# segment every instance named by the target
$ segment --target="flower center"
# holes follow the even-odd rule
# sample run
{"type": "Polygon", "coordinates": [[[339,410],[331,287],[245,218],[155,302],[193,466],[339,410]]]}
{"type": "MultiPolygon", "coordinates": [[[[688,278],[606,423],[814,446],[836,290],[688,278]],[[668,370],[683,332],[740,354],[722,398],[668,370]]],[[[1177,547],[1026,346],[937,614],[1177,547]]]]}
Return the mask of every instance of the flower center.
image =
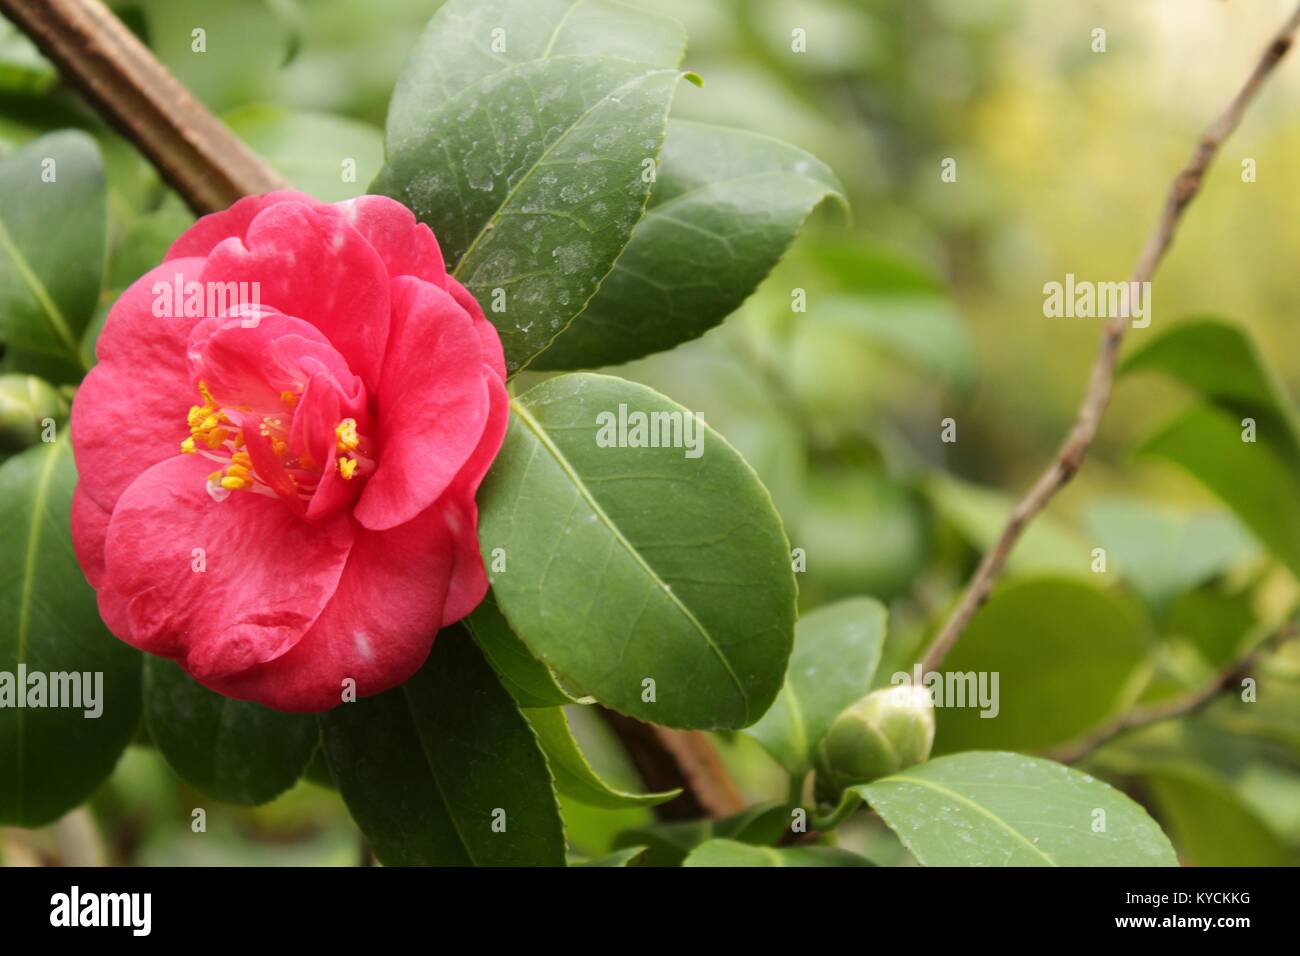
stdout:
{"type": "Polygon", "coordinates": [[[307,447],[313,436],[310,428],[295,424],[295,413],[302,397],[302,389],[280,391],[278,404],[255,409],[249,405],[224,406],[213,395],[206,383],[200,380],[197,387],[203,403],[192,406],[186,416],[190,435],[181,441],[180,450],[187,454],[199,454],[220,466],[207,475],[207,492],[216,502],[224,501],[233,491],[246,491],[286,499],[300,508],[309,503],[330,469],[348,482],[367,477],[376,468],[370,445],[353,417],[341,418],[333,429],[334,444],[326,464],[316,461],[307,447]]]}

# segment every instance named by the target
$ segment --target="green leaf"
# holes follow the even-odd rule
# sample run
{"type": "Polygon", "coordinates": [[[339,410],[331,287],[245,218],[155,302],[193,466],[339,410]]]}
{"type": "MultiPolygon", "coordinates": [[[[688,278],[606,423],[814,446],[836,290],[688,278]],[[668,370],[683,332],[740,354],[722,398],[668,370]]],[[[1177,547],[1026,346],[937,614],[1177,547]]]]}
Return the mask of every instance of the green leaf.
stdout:
{"type": "Polygon", "coordinates": [[[1278,836],[1223,782],[1210,773],[1193,765],[1179,768],[1168,767],[1147,776],[1147,780],[1157,813],[1164,819],[1184,859],[1195,866],[1292,866],[1297,860],[1281,844],[1278,836]]]}
{"type": "Polygon", "coordinates": [[[109,257],[101,303],[83,333],[80,344],[81,362],[85,369],[93,367],[97,360],[95,352],[97,340],[113,304],[131,284],[162,261],[167,251],[179,235],[194,222],[194,215],[177,200],[168,200],[158,209],[131,222],[126,228],[109,257]]]}
{"type": "Polygon", "coordinates": [[[935,373],[959,387],[970,387],[974,376],[973,346],[964,319],[952,300],[945,295],[922,293],[863,294],[840,294],[818,299],[811,317],[815,322],[859,337],[926,371],[935,373]]]}
{"type": "MultiPolygon", "coordinates": [[[[501,610],[530,651],[569,683],[619,711],[662,725],[691,728],[738,728],[753,723],[766,711],[780,688],[793,637],[796,595],[788,542],[766,491],[746,463],[725,441],[685,410],[648,388],[608,376],[581,374],[552,378],[514,400],[506,441],[480,493],[480,547],[487,562],[495,548],[505,548],[508,571],[493,575],[493,588],[501,610]],[[616,438],[614,422],[621,413],[672,416],[683,426],[677,437],[693,447],[602,447],[597,441],[616,438]]],[[[637,439],[630,425],[622,437],[637,439]]]]}
{"type": "Polygon", "coordinates": [[[79,360],[79,339],[95,307],[100,287],[106,237],[106,191],[102,162],[95,141],[82,132],[68,131],[43,136],[0,160],[0,341],[20,349],[79,360]]]}
{"type": "Polygon", "coordinates": [[[760,846],[773,844],[786,833],[792,819],[790,808],[780,803],[754,804],[739,813],[720,819],[706,819],[657,824],[629,829],[620,834],[614,841],[615,848],[636,846],[644,849],[641,865],[657,867],[680,865],[695,848],[714,838],[724,838],[745,844],[760,846]]]}
{"type": "Polygon", "coordinates": [[[321,716],[322,740],[330,770],[348,807],[381,862],[390,865],[563,865],[565,848],[561,820],[545,758],[528,723],[463,628],[442,630],[424,667],[404,685],[374,697],[342,705],[321,716]]]}
{"type": "Polygon", "coordinates": [[[1152,606],[1163,607],[1180,595],[1250,557],[1258,548],[1233,517],[1220,511],[1188,511],[1147,500],[1118,496],[1095,498],[1086,509],[1086,526],[1107,552],[1109,571],[1118,572],[1152,606]]]}
{"type": "Polygon", "coordinates": [[[1243,430],[1237,415],[1212,406],[1198,406],[1182,414],[1144,442],[1139,452],[1161,457],[1183,467],[1230,507],[1246,527],[1295,574],[1300,575],[1300,479],[1288,454],[1285,439],[1279,442],[1277,434],[1260,433],[1255,442],[1242,441],[1243,430]]]}
{"type": "Polygon", "coordinates": [[[1085,774],[1050,761],[1012,753],[971,752],[936,759],[854,789],[899,837],[920,863],[929,866],[1177,866],[1177,861],[1169,841],[1141,806],[1108,785],[1085,774]]]}
{"type": "Polygon", "coordinates": [[[625,792],[612,787],[599,776],[585,757],[571,731],[563,708],[559,707],[527,708],[523,712],[532,727],[545,754],[559,793],[589,806],[607,809],[620,809],[628,807],[652,807],[666,802],[681,794],[680,789],[656,793],[639,794],[625,792]]]}
{"type": "Polygon", "coordinates": [[[570,864],[581,867],[602,868],[625,867],[636,865],[637,861],[644,854],[646,847],[635,846],[615,851],[609,854],[596,859],[570,864]]]}
{"type": "Polygon", "coordinates": [[[1271,368],[1267,364],[1245,329],[1216,319],[1198,318],[1179,323],[1123,361],[1120,366],[1120,374],[1142,371],[1159,371],[1174,378],[1209,400],[1225,408],[1265,415],[1289,430],[1288,440],[1293,447],[1296,443],[1296,415],[1293,403],[1271,368]]]}
{"type": "Polygon", "coordinates": [[[724,839],[713,839],[702,844],[690,853],[681,865],[688,867],[869,867],[875,865],[862,856],[840,848],[827,846],[798,846],[779,848],[752,845],[724,839]]]}
{"type": "Polygon", "coordinates": [[[675,66],[680,54],[680,31],[650,14],[633,13],[615,5],[574,0],[501,0],[489,3],[452,0],[438,11],[401,74],[390,109],[386,165],[370,189],[402,201],[435,231],[451,272],[476,296],[501,335],[510,372],[520,370],[581,312],[628,242],[649,198],[651,171],[661,148],[668,109],[681,73],[675,66]],[[493,51],[497,30],[504,30],[505,53],[493,51]]]}
{"type": "MultiPolygon", "coordinates": [[[[1015,503],[1011,497],[999,491],[960,481],[945,475],[936,474],[925,482],[925,491],[940,515],[982,553],[993,545],[1010,515],[1015,503]]],[[[1006,563],[1011,572],[1049,572],[1084,575],[1089,573],[1090,549],[1073,530],[1061,524],[1049,515],[1040,515],[1025,531],[1006,563]]]]}
{"type": "Polygon", "coordinates": [[[980,746],[1033,750],[1074,739],[1131,706],[1147,675],[1151,641],[1149,626],[1135,602],[1068,578],[1032,578],[1000,588],[973,619],[962,638],[947,657],[939,676],[944,682],[942,698],[936,701],[936,752],[951,752],[980,746]],[[983,681],[984,700],[976,699],[983,681]]]}
{"type": "Polygon", "coordinates": [[[657,178],[645,217],[639,222],[626,249],[582,315],[532,364],[538,370],[608,366],[667,349],[703,334],[737,309],[779,261],[814,208],[831,196],[846,204],[842,187],[827,165],[801,149],[758,134],[680,120],[670,122],[657,178]]]}
{"type": "Polygon", "coordinates": [[[7,20],[0,19],[0,90],[7,92],[43,93],[57,82],[57,73],[48,61],[44,59],[32,42],[7,20]]]}
{"type": "Polygon", "coordinates": [[[222,117],[233,131],[295,187],[327,202],[335,202],[359,196],[383,165],[383,135],[378,128],[346,117],[310,111],[295,111],[271,104],[243,106],[222,117]]]}
{"type": "Polygon", "coordinates": [[[276,85],[281,69],[292,51],[293,31],[291,11],[295,5],[272,0],[226,0],[215,4],[207,0],[132,0],[131,6],[139,7],[144,16],[143,31],[155,56],[165,64],[181,85],[209,108],[220,111],[239,104],[255,101],[276,85]],[[203,50],[196,50],[195,28],[202,28],[203,50]]]}
{"type": "Polygon", "coordinates": [[[140,655],[107,632],[100,620],[94,592],[85,581],[71,548],[69,514],[76,473],[68,440],[36,445],[0,465],[0,526],[6,530],[6,546],[0,550],[0,734],[0,822],[28,827],[47,824],[86,799],[109,773],[136,731],[140,710],[140,655]],[[22,668],[29,682],[39,672],[53,692],[57,675],[78,674],[84,706],[22,708],[12,694],[16,690],[26,699],[30,687],[15,686],[22,668]],[[85,715],[101,708],[97,718],[85,715]]]}
{"type": "Polygon", "coordinates": [[[387,133],[390,147],[405,147],[410,139],[425,138],[421,131],[457,98],[510,69],[551,58],[593,53],[664,66],[678,66],[686,50],[686,31],[674,20],[606,0],[451,0],[443,4],[426,28],[401,71],[389,108],[387,133]]]}
{"type": "Polygon", "coordinates": [[[490,591],[486,598],[465,622],[479,647],[503,684],[522,708],[550,707],[579,702],[580,699],[565,690],[548,667],[531,654],[527,647],[512,630],[497,606],[493,595],[490,591]]]}
{"type": "Polygon", "coordinates": [[[1235,511],[1244,524],[1294,573],[1300,575],[1300,443],[1295,406],[1244,329],[1216,320],[1202,318],[1181,323],[1124,361],[1120,371],[1158,370],[1184,383],[1211,404],[1191,409],[1148,440],[1140,450],[1169,459],[1189,471],[1235,511]],[[1245,441],[1245,419],[1255,421],[1254,441],[1245,441]]]}
{"type": "Polygon", "coordinates": [[[791,774],[806,773],[811,765],[814,749],[837,715],[870,691],[885,641],[886,608],[871,598],[853,598],[820,608],[798,619],[794,646],[782,691],[768,712],[747,731],[791,774]]]}
{"type": "Polygon", "coordinates": [[[816,596],[815,603],[869,592],[883,599],[912,592],[930,556],[931,536],[925,504],[915,492],[880,467],[857,462],[819,462],[808,473],[805,489],[806,498],[792,537],[806,558],[806,572],[800,575],[800,594],[816,596]]]}
{"type": "MultiPolygon", "coordinates": [[[[796,266],[807,288],[808,312],[803,318],[805,333],[819,327],[836,334],[828,340],[834,343],[856,338],[956,387],[967,388],[974,382],[976,367],[973,342],[963,316],[953,302],[946,286],[925,263],[900,254],[897,250],[856,237],[850,238],[817,238],[800,244],[796,266]]],[[[810,363],[813,376],[821,363],[810,363]]]]}
{"type": "Polygon", "coordinates": [[[309,764],[320,740],[317,723],[312,715],[275,712],[258,704],[230,699],[201,686],[172,661],[150,655],[144,659],[145,723],[152,740],[179,776],[206,795],[235,804],[256,805],[269,801],[295,783],[309,764]]]}

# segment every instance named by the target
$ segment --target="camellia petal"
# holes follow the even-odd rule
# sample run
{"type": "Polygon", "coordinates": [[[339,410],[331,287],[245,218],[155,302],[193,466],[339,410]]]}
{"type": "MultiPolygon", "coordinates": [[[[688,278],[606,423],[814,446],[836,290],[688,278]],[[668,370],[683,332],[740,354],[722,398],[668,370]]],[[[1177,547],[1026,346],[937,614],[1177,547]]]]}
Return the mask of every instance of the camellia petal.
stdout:
{"type": "Polygon", "coordinates": [[[481,307],[469,291],[453,277],[447,276],[447,288],[455,300],[474,320],[475,331],[479,335],[484,363],[489,366],[503,382],[506,377],[506,371],[503,347],[498,333],[493,325],[486,318],[481,307]]]}
{"type": "Polygon", "coordinates": [[[444,616],[443,610],[453,559],[453,543],[445,521],[437,509],[430,509],[410,522],[387,532],[359,530],[335,594],[309,632],[284,656],[236,674],[206,682],[215,690],[236,698],[256,700],[280,710],[311,712],[328,709],[342,702],[344,692],[353,688],[357,697],[374,695],[406,681],[425,661],[444,616]]]}
{"type": "Polygon", "coordinates": [[[70,512],[72,546],[88,582],[94,588],[100,587],[105,573],[104,564],[104,549],[111,512],[98,505],[80,484],[74,489],[70,512]]]}
{"type": "Polygon", "coordinates": [[[476,493],[503,441],[508,423],[509,396],[502,381],[489,370],[485,370],[491,405],[488,423],[478,447],[457,476],[452,489],[439,504],[446,508],[446,519],[456,546],[451,581],[444,613],[444,624],[450,624],[469,614],[484,599],[488,584],[476,533],[477,521],[476,493]]]}
{"type": "Polygon", "coordinates": [[[321,330],[370,390],[376,388],[389,332],[389,277],[379,256],[339,212],[331,207],[282,202],[261,211],[252,220],[243,239],[231,237],[220,242],[207,257],[201,277],[205,287],[236,283],[248,298],[307,321],[321,330]]]}
{"type": "Polygon", "coordinates": [[[280,203],[290,202],[315,206],[319,202],[308,195],[292,190],[281,190],[242,198],[225,210],[201,217],[174,242],[164,257],[164,261],[184,257],[206,256],[222,241],[229,238],[243,239],[253,219],[262,211],[280,203]]]}
{"type": "Polygon", "coordinates": [[[206,492],[206,463],[200,458],[178,455],[142,474],[123,494],[112,515],[106,540],[104,586],[125,603],[131,633],[117,635],[140,649],[179,659],[195,677],[210,678],[229,674],[281,656],[304,635],[333,595],[353,542],[352,524],[344,515],[324,526],[306,523],[273,497],[256,494],[232,494],[220,502],[206,492]]]}
{"type": "Polygon", "coordinates": [[[426,282],[406,277],[393,280],[393,334],[379,392],[379,445],[382,456],[357,505],[355,515],[365,527],[379,531],[404,523],[427,508],[443,493],[478,446],[489,416],[489,395],[482,373],[481,345],[471,319],[447,292],[426,282]]]}
{"type": "Polygon", "coordinates": [[[399,202],[383,196],[367,195],[338,204],[350,222],[375,250],[383,261],[391,278],[410,276],[422,279],[445,289],[447,282],[444,260],[436,239],[428,226],[418,222],[413,213],[399,202]]]}
{"type": "Polygon", "coordinates": [[[81,490],[103,508],[110,511],[124,489],[147,468],[177,453],[180,441],[184,438],[186,413],[194,400],[194,388],[187,372],[186,349],[190,332],[199,317],[157,317],[155,286],[173,288],[178,276],[182,284],[198,277],[203,261],[195,259],[177,259],[151,270],[130,286],[111,309],[97,343],[98,363],[83,380],[71,413],[71,435],[81,490]]]}

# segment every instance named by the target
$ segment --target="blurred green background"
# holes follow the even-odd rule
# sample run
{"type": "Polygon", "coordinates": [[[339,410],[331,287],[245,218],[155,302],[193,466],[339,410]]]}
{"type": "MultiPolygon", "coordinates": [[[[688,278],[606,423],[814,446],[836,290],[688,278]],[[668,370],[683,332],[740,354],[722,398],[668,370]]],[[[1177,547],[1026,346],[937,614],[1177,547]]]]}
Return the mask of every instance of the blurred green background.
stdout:
{"type": "MultiPolygon", "coordinates": [[[[737,315],[699,340],[619,369],[698,411],[746,454],[772,492],[794,543],[809,555],[799,586],[804,609],[844,595],[871,593],[892,605],[885,675],[905,666],[956,594],[1007,503],[1047,463],[1072,419],[1097,347],[1098,320],[1044,318],[1042,286],[1069,273],[1099,282],[1125,279],[1179,169],[1206,123],[1223,108],[1293,4],[1285,0],[639,0],[684,22],[691,38],[686,66],[704,76],[704,89],[683,86],[673,114],[766,132],[816,153],[846,184],[853,212],[821,209],[784,262],[737,315]],[[791,52],[791,30],[806,30],[807,53],[791,52]],[[956,420],[957,442],[940,441],[941,420],[956,420]],[[943,159],[957,160],[957,182],[940,181],[943,159]],[[805,290],[807,312],[791,312],[793,290],[805,290]],[[1106,52],[1092,52],[1094,28],[1106,29],[1106,52]]],[[[138,0],[111,4],[185,84],[295,183],[330,200],[360,193],[381,164],[384,109],[402,60],[438,4],[432,0],[138,0]],[[357,183],[339,181],[340,157],[357,159],[357,183]],[[207,53],[191,52],[193,27],[207,30],[207,53]]],[[[1300,383],[1300,356],[1294,348],[1300,203],[1294,180],[1300,161],[1300,63],[1285,64],[1224,150],[1155,281],[1152,328],[1132,332],[1130,349],[1187,315],[1219,315],[1247,326],[1294,396],[1300,383]],[[1242,182],[1242,160],[1255,160],[1258,181],[1242,182]]],[[[1177,643],[1206,619],[1197,606],[1241,607],[1229,630],[1270,627],[1295,600],[1295,588],[1195,481],[1168,465],[1134,458],[1134,447],[1184,402],[1178,388],[1154,376],[1122,378],[1089,463],[1017,555],[1014,571],[1085,576],[1098,532],[1097,501],[1215,512],[1225,557],[1177,600],[1192,606],[1147,608],[1164,650],[1145,695],[1197,686],[1218,661],[1194,640],[1191,663],[1177,643]]],[[[1249,727],[1214,712],[1154,728],[1096,754],[1093,766],[1152,806],[1187,862],[1295,862],[1300,840],[1300,656],[1286,649],[1268,665],[1282,705],[1249,727]]],[[[253,810],[210,805],[206,836],[191,833],[191,812],[203,799],[184,789],[147,744],[131,749],[91,807],[44,831],[0,831],[5,862],[355,864],[367,858],[362,841],[330,787],[304,782],[273,804],[253,810]]],[[[48,130],[76,124],[97,132],[109,166],[113,274],[120,289],[156,259],[189,216],[134,151],[95,120],[32,49],[0,20],[0,151],[48,130]]],[[[594,856],[649,813],[565,807],[573,849],[594,856]]],[[[741,785],[754,800],[783,798],[783,776],[751,740],[718,739],[741,785]]],[[[575,730],[612,783],[635,783],[603,726],[578,713],[575,730]]],[[[893,838],[863,818],[844,837],[881,862],[907,862],[893,838]]]]}

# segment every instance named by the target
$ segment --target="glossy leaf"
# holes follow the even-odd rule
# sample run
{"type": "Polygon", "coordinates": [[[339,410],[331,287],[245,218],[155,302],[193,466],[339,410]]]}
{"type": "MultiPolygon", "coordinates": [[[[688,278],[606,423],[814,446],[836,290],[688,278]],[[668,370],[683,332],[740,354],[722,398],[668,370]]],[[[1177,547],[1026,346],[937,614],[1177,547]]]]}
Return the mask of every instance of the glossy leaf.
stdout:
{"type": "Polygon", "coordinates": [[[522,368],[579,314],[621,253],[645,207],[671,101],[679,79],[680,31],[670,21],[610,4],[577,0],[451,0],[436,14],[400,76],[389,111],[386,164],[371,189],[402,201],[434,229],[452,273],[477,297],[501,335],[510,372],[522,368]]]}
{"type": "Polygon", "coordinates": [[[1067,578],[1033,578],[1000,588],[975,616],[961,639],[949,654],[939,675],[944,680],[943,697],[936,701],[936,753],[980,747],[1039,749],[1074,739],[1119,713],[1133,702],[1146,675],[1151,645],[1150,627],[1134,602],[1067,578]]]}
{"type": "Polygon", "coordinates": [[[747,731],[792,775],[808,771],[815,747],[838,714],[870,691],[885,639],[886,608],[871,598],[855,598],[819,608],[801,617],[797,623],[794,646],[782,691],[766,714],[747,731]]]}
{"type": "Polygon", "coordinates": [[[0,341],[19,349],[78,360],[79,339],[93,312],[99,293],[106,237],[106,192],[102,162],[95,142],[85,133],[68,131],[46,135],[0,159],[0,341]]]}
{"type": "Polygon", "coordinates": [[[179,776],[204,794],[227,802],[249,805],[265,803],[293,785],[303,773],[318,747],[319,735],[316,719],[310,715],[280,713],[251,702],[233,700],[202,687],[172,661],[150,655],[145,658],[144,679],[145,721],[150,737],[179,776]]]}
{"type": "Polygon", "coordinates": [[[494,597],[491,592],[465,622],[479,647],[503,684],[522,708],[554,707],[576,702],[580,699],[565,690],[548,667],[531,654],[528,648],[515,634],[497,606],[494,597]]]}
{"type": "Polygon", "coordinates": [[[791,810],[782,803],[765,803],[752,805],[739,813],[720,819],[706,819],[656,824],[626,830],[614,840],[615,848],[636,846],[644,848],[641,865],[659,867],[680,865],[693,850],[711,839],[722,838],[741,843],[769,847],[782,837],[792,822],[791,810]]]}
{"type": "Polygon", "coordinates": [[[638,224],[628,245],[589,306],[533,364],[542,370],[612,365],[670,348],[704,333],[737,309],[779,261],[814,208],[831,196],[844,203],[843,188],[827,165],[801,149],[758,134],[681,120],[670,122],[656,182],[645,217],[638,224]]]}
{"type": "Polygon", "coordinates": [[[0,822],[23,826],[46,825],[86,799],[110,772],[135,733],[140,715],[140,655],[111,635],[100,621],[94,592],[86,582],[71,549],[69,514],[76,473],[68,440],[37,445],[0,465],[0,527],[5,528],[6,546],[0,550],[0,740],[0,822]],[[28,699],[35,682],[46,684],[45,707],[16,707],[15,690],[28,699]],[[80,689],[79,706],[49,707],[57,684],[63,704],[68,691],[80,689]],[[23,674],[29,686],[17,685],[23,674]]]}
{"type": "Polygon", "coordinates": [[[777,848],[752,845],[724,839],[712,839],[700,845],[687,856],[682,865],[688,867],[866,867],[874,865],[869,860],[847,850],[826,846],[800,846],[777,848]]]}
{"type": "Polygon", "coordinates": [[[1178,864],[1168,839],[1141,806],[1108,785],[1085,774],[1050,761],[1012,753],[970,752],[936,759],[854,789],[884,820],[921,864],[929,866],[1174,866],[1178,864]]]}
{"type": "Polygon", "coordinates": [[[524,709],[524,714],[532,727],[545,754],[559,793],[589,806],[607,809],[620,809],[628,807],[649,807],[665,803],[680,794],[680,789],[656,793],[641,794],[625,792],[612,787],[597,774],[582,752],[570,728],[563,708],[558,707],[524,709]]]}
{"type": "MultiPolygon", "coordinates": [[[[480,545],[486,562],[497,547],[505,549],[509,571],[493,576],[493,589],[502,612],[531,652],[574,686],[625,713],[667,726],[704,728],[747,727],[765,712],[780,689],[793,638],[795,590],[787,540],[766,492],[741,457],[716,434],[651,389],[608,376],[581,374],[550,379],[514,401],[506,442],[480,493],[480,545]],[[616,440],[620,413],[678,415],[682,438],[700,453],[685,447],[600,447],[597,435],[616,440]]],[[[635,440],[630,425],[622,437],[635,440]]]]}
{"type": "Polygon", "coordinates": [[[1174,378],[1209,400],[1226,408],[1266,414],[1290,431],[1288,439],[1293,446],[1296,441],[1296,415],[1293,403],[1245,329],[1216,319],[1198,318],[1179,323],[1128,357],[1120,366],[1120,374],[1142,371],[1159,371],[1174,378]]]}
{"type": "Polygon", "coordinates": [[[402,687],[330,710],[320,718],[325,755],[339,790],[380,861],[388,865],[564,865],[564,835],[550,775],[534,733],[465,630],[454,628],[442,631],[425,666],[402,687]]]}

